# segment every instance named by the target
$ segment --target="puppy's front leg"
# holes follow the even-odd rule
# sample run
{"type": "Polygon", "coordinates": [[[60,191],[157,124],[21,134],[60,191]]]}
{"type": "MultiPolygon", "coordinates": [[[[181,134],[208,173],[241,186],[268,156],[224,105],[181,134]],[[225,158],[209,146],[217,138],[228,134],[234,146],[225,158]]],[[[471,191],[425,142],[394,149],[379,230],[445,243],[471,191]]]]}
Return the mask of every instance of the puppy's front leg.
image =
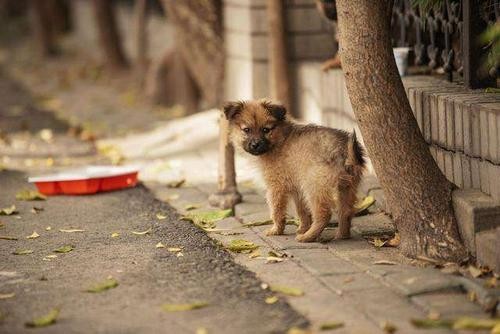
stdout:
{"type": "Polygon", "coordinates": [[[273,227],[266,231],[266,235],[282,235],[284,232],[286,221],[286,213],[288,197],[287,193],[278,189],[270,189],[267,194],[267,199],[271,212],[271,217],[273,221],[273,227]]]}
{"type": "Polygon", "coordinates": [[[302,195],[298,193],[294,193],[293,198],[295,203],[296,209],[298,215],[300,220],[300,224],[296,232],[298,234],[304,234],[310,227],[312,223],[312,218],[311,213],[309,209],[305,200],[302,195]]]}

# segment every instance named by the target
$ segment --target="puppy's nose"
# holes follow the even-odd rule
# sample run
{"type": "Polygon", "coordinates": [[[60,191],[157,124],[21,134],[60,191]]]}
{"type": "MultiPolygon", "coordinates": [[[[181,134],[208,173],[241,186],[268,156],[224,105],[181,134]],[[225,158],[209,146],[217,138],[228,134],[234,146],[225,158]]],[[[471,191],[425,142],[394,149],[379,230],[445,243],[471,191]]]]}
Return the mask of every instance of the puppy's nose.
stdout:
{"type": "Polygon", "coordinates": [[[250,148],[254,150],[258,149],[260,146],[260,142],[258,141],[252,141],[250,144],[250,148]]]}

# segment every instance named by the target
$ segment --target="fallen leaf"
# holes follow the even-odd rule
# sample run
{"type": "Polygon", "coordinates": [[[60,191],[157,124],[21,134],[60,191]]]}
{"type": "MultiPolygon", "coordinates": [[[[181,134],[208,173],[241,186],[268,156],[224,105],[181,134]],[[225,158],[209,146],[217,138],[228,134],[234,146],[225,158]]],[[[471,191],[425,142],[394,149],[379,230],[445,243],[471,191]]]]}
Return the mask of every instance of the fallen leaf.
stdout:
{"type": "Polygon", "coordinates": [[[209,305],[207,302],[192,302],[194,303],[178,304],[164,304],[162,305],[162,309],[167,312],[173,312],[186,311],[198,309],[206,307],[209,305]]]}
{"type": "Polygon", "coordinates": [[[15,196],[17,200],[29,201],[42,200],[46,200],[47,198],[46,196],[42,194],[37,191],[31,190],[21,190],[15,196]]]}
{"type": "Polygon", "coordinates": [[[133,234],[138,235],[144,235],[149,234],[152,230],[150,227],[148,230],[140,232],[134,231],[132,231],[133,234]]]}
{"type": "Polygon", "coordinates": [[[285,260],[282,258],[272,256],[268,256],[267,258],[266,256],[266,263],[277,263],[282,262],[285,260]]]}
{"type": "Polygon", "coordinates": [[[484,285],[488,288],[496,288],[498,283],[497,277],[494,276],[489,279],[485,281],[484,285]]]}
{"type": "Polygon", "coordinates": [[[201,206],[200,205],[194,204],[189,204],[187,205],[183,208],[187,211],[190,211],[196,209],[197,209],[201,206]]]}
{"type": "Polygon", "coordinates": [[[166,247],[163,243],[159,242],[155,245],[155,248],[165,248],[166,247]]]}
{"type": "Polygon", "coordinates": [[[182,252],[178,252],[176,255],[176,257],[183,257],[184,256],[182,252]]]}
{"type": "Polygon", "coordinates": [[[362,199],[362,200],[354,204],[355,214],[357,214],[361,213],[366,210],[370,207],[375,203],[375,199],[371,196],[367,196],[362,199]]]}
{"type": "Polygon", "coordinates": [[[376,265],[397,265],[397,263],[393,261],[385,260],[377,260],[379,261],[374,261],[373,264],[376,265]]]}
{"type": "Polygon", "coordinates": [[[171,194],[173,195],[166,196],[163,200],[168,202],[169,201],[180,199],[178,198],[180,197],[179,194],[171,194]]]}
{"type": "Polygon", "coordinates": [[[435,319],[437,320],[429,319],[411,319],[410,321],[415,327],[420,328],[451,328],[453,325],[453,320],[447,320],[435,319]]]}
{"type": "Polygon", "coordinates": [[[384,246],[385,245],[387,241],[384,241],[379,238],[375,238],[369,242],[377,248],[380,248],[384,246]]]}
{"type": "Polygon", "coordinates": [[[185,179],[182,179],[178,180],[172,181],[166,184],[167,187],[170,188],[179,188],[185,184],[186,180],[185,179]]]}
{"type": "Polygon", "coordinates": [[[208,330],[207,329],[203,327],[199,327],[198,329],[197,327],[195,334],[208,334],[208,330]]]}
{"type": "Polygon", "coordinates": [[[272,297],[268,297],[265,299],[265,303],[268,304],[273,304],[277,302],[279,300],[277,296],[270,296],[272,297]]]}
{"type": "Polygon", "coordinates": [[[477,300],[477,295],[475,291],[469,291],[467,294],[468,299],[472,302],[476,302],[477,300]]]}
{"type": "Polygon", "coordinates": [[[12,293],[10,293],[0,294],[0,300],[12,298],[16,295],[15,294],[14,292],[12,293]]]}
{"type": "Polygon", "coordinates": [[[351,276],[347,277],[343,280],[343,283],[347,284],[353,282],[354,280],[355,279],[351,276]]]}
{"type": "Polygon", "coordinates": [[[427,314],[427,318],[431,320],[439,320],[441,318],[441,314],[438,312],[434,310],[432,310],[427,314]]]}
{"type": "Polygon", "coordinates": [[[166,249],[170,252],[178,252],[182,251],[182,249],[178,247],[170,247],[166,249]]]}
{"type": "Polygon", "coordinates": [[[249,255],[249,258],[256,258],[261,256],[260,250],[258,249],[253,250],[249,255]]]}
{"type": "Polygon", "coordinates": [[[113,278],[108,278],[102,282],[96,284],[85,290],[87,292],[94,293],[98,293],[114,288],[116,288],[119,284],[117,280],[113,278]]]}
{"type": "Polygon", "coordinates": [[[383,333],[391,334],[395,333],[397,331],[397,327],[393,324],[386,320],[380,323],[380,328],[385,332],[383,333]]]}
{"type": "Polygon", "coordinates": [[[491,334],[500,334],[500,324],[496,324],[498,325],[494,325],[496,326],[492,329],[491,334]]]}
{"type": "Polygon", "coordinates": [[[106,156],[110,160],[112,165],[118,165],[122,163],[125,159],[125,158],[122,152],[119,147],[109,144],[105,144],[107,145],[98,145],[98,152],[102,155],[106,156]]]}
{"type": "Polygon", "coordinates": [[[16,237],[8,236],[0,235],[0,239],[7,240],[18,240],[18,238],[16,237]]]}
{"type": "Polygon", "coordinates": [[[304,329],[296,327],[291,327],[287,332],[287,334],[313,334],[311,330],[307,329],[304,329]]]}
{"type": "Polygon", "coordinates": [[[469,265],[468,270],[472,277],[477,278],[483,275],[483,271],[480,269],[472,265],[469,265]]]}
{"type": "Polygon", "coordinates": [[[120,234],[116,232],[115,232],[111,234],[111,238],[114,238],[119,237],[120,234]]]}
{"type": "Polygon", "coordinates": [[[272,250],[268,252],[268,256],[283,258],[288,256],[288,254],[280,252],[279,252],[272,250]]]}
{"type": "Polygon", "coordinates": [[[225,246],[225,248],[231,251],[238,253],[248,253],[258,248],[259,246],[254,244],[253,242],[247,241],[243,239],[234,239],[230,241],[229,245],[225,246]]]}
{"type": "Polygon", "coordinates": [[[397,247],[399,246],[401,242],[401,238],[399,233],[397,232],[396,232],[393,238],[387,241],[385,245],[391,247],[397,247]]]}
{"type": "Polygon", "coordinates": [[[157,213],[156,216],[158,220],[163,220],[167,218],[167,216],[161,213],[157,213]]]}
{"type": "Polygon", "coordinates": [[[18,212],[15,205],[11,205],[10,207],[2,208],[0,211],[0,215],[10,215],[17,214],[18,212]]]}
{"type": "Polygon", "coordinates": [[[35,239],[41,236],[39,235],[35,230],[32,234],[26,237],[28,239],[35,239]]]}
{"type": "Polygon", "coordinates": [[[45,230],[50,231],[52,228],[49,226],[48,225],[45,229],[45,230]]]}
{"type": "Polygon", "coordinates": [[[5,226],[5,224],[4,223],[0,221],[0,229],[4,228],[5,226]]]}
{"type": "Polygon", "coordinates": [[[213,210],[201,212],[191,212],[180,218],[183,220],[191,221],[194,225],[204,230],[216,228],[216,222],[233,215],[232,209],[228,209],[226,210],[213,210]]]}
{"type": "Polygon", "coordinates": [[[66,253],[71,252],[74,248],[74,247],[70,245],[67,245],[63,246],[54,250],[54,252],[59,253],[66,253]]]}
{"type": "Polygon", "coordinates": [[[301,289],[297,288],[284,286],[276,285],[272,285],[271,287],[270,285],[270,290],[274,292],[278,292],[289,296],[302,296],[305,294],[304,293],[301,289]]]}
{"type": "Polygon", "coordinates": [[[272,220],[269,219],[269,220],[258,221],[245,223],[242,225],[245,227],[253,227],[267,225],[271,225],[273,223],[272,220]]]}
{"type": "Polygon", "coordinates": [[[69,233],[81,232],[85,232],[85,230],[81,229],[59,229],[60,232],[69,233]]]}
{"type": "Polygon", "coordinates": [[[31,321],[24,323],[28,327],[42,327],[51,325],[55,323],[59,315],[59,309],[52,309],[47,315],[37,318],[36,318],[31,321]]]}
{"type": "Polygon", "coordinates": [[[33,207],[31,210],[31,211],[33,214],[37,214],[42,211],[44,211],[44,208],[42,207],[33,207]]]}
{"type": "Polygon", "coordinates": [[[330,322],[324,323],[320,325],[320,330],[322,331],[333,330],[344,327],[344,323],[343,322],[339,322],[335,321],[334,322],[330,322]]]}
{"type": "Polygon", "coordinates": [[[500,325],[500,318],[492,319],[487,319],[467,317],[460,317],[454,321],[452,328],[455,330],[484,330],[493,329],[495,326],[500,325]]]}
{"type": "Polygon", "coordinates": [[[53,254],[51,254],[44,257],[47,257],[45,258],[52,259],[57,258],[57,255],[53,254]]]}
{"type": "Polygon", "coordinates": [[[52,142],[53,138],[53,132],[51,129],[45,128],[39,131],[39,137],[44,141],[48,143],[52,142]]]}
{"type": "Polygon", "coordinates": [[[24,250],[17,250],[12,253],[15,255],[26,255],[31,254],[35,251],[26,249],[24,250]]]}

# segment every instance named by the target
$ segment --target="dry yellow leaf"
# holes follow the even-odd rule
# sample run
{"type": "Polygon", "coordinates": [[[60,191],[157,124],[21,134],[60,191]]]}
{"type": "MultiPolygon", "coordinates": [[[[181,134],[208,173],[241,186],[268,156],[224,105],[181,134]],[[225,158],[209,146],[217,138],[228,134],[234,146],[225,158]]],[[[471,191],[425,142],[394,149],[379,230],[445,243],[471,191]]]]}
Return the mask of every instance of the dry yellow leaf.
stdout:
{"type": "Polygon", "coordinates": [[[111,234],[111,238],[114,238],[119,237],[120,234],[116,232],[115,232],[111,234]]]}
{"type": "Polygon", "coordinates": [[[273,304],[277,302],[279,300],[277,296],[270,296],[272,297],[268,297],[265,299],[265,303],[268,304],[273,304]]]}
{"type": "Polygon", "coordinates": [[[165,248],[166,247],[162,242],[158,242],[155,246],[157,248],[165,248]]]}
{"type": "Polygon", "coordinates": [[[139,232],[135,231],[132,231],[133,234],[138,235],[145,235],[150,233],[152,229],[150,227],[148,230],[139,232]]]}
{"type": "Polygon", "coordinates": [[[35,230],[32,234],[26,237],[28,239],[35,239],[41,236],[39,235],[35,230]]]}

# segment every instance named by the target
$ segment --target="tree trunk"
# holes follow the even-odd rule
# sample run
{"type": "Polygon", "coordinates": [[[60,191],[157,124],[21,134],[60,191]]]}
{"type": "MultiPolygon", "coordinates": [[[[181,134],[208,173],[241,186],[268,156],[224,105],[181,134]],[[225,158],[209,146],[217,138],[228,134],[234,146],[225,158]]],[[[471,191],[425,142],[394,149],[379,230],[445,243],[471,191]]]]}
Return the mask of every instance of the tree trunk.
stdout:
{"type": "Polygon", "coordinates": [[[383,0],[337,0],[343,72],[344,70],[349,96],[367,148],[402,240],[401,247],[404,254],[411,257],[425,257],[446,261],[462,261],[467,255],[459,235],[451,203],[451,194],[453,186],[444,176],[433,159],[419,129],[406,96],[395,62],[391,45],[390,26],[390,15],[393,1],[383,0]]]}
{"type": "Polygon", "coordinates": [[[144,79],[148,64],[148,36],[146,28],[147,22],[147,0],[136,0],[135,5],[134,12],[135,26],[136,68],[137,75],[141,86],[143,85],[144,79]]]}
{"type": "Polygon", "coordinates": [[[52,24],[54,32],[57,34],[62,34],[70,32],[72,28],[72,21],[71,0],[45,0],[48,4],[49,8],[51,24],[52,24]]]}
{"type": "Polygon", "coordinates": [[[113,69],[125,69],[128,65],[123,49],[121,39],[117,25],[112,1],[108,0],[93,0],[93,4],[97,27],[99,42],[103,51],[103,55],[108,65],[113,69]]]}
{"type": "Polygon", "coordinates": [[[284,5],[283,0],[267,0],[267,7],[269,31],[269,74],[271,93],[272,98],[277,100],[283,104],[290,112],[291,110],[290,82],[289,78],[285,28],[284,5]]]}
{"type": "Polygon", "coordinates": [[[43,1],[31,1],[32,30],[39,53],[42,57],[48,57],[56,54],[57,50],[55,42],[55,36],[50,14],[49,2],[43,1]]]}

